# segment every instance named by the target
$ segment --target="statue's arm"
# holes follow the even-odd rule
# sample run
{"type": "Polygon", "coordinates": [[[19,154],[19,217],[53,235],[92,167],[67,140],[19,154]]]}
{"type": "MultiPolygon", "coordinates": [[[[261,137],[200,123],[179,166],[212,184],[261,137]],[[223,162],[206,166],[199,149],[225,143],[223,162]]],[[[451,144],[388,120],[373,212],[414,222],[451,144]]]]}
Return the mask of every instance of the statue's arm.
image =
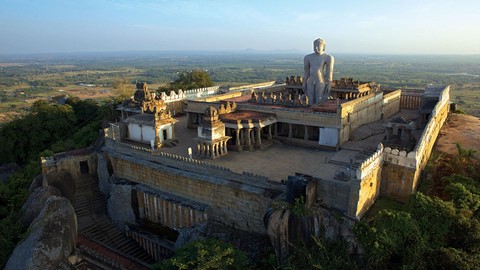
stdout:
{"type": "Polygon", "coordinates": [[[306,83],[310,75],[310,62],[307,54],[307,56],[304,57],[304,73],[302,86],[304,91],[306,87],[306,83]]]}
{"type": "Polygon", "coordinates": [[[333,56],[329,56],[326,65],[326,81],[330,82],[333,81],[333,74],[334,62],[334,58],[333,56]]]}

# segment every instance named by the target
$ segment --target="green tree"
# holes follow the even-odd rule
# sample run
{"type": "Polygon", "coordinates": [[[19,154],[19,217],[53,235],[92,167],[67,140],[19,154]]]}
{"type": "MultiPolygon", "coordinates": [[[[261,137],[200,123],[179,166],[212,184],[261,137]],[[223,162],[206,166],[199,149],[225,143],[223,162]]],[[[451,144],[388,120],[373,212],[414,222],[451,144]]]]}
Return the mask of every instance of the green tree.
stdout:
{"type": "Polygon", "coordinates": [[[129,98],[133,95],[134,91],[134,86],[125,78],[119,78],[121,79],[116,79],[112,84],[114,91],[115,96],[119,98],[120,100],[124,100],[129,98]]]}
{"type": "Polygon", "coordinates": [[[213,86],[214,85],[207,71],[201,70],[193,70],[189,72],[183,72],[179,73],[178,77],[175,81],[170,84],[168,88],[171,90],[175,90],[182,89],[184,90],[200,88],[213,86]]]}
{"type": "Polygon", "coordinates": [[[425,268],[424,256],[427,244],[422,235],[421,229],[417,224],[416,220],[407,212],[399,211],[381,210],[371,224],[360,223],[355,229],[357,238],[359,239],[366,252],[366,263],[368,268],[379,269],[395,269],[399,268],[416,269],[425,268]]]}
{"type": "Polygon", "coordinates": [[[236,249],[230,244],[214,239],[210,238],[194,241],[187,244],[178,250],[173,257],[158,264],[154,265],[154,269],[171,270],[177,269],[179,270],[196,269],[200,270],[235,269],[240,270],[249,269],[249,266],[247,258],[244,252],[236,249]]]}

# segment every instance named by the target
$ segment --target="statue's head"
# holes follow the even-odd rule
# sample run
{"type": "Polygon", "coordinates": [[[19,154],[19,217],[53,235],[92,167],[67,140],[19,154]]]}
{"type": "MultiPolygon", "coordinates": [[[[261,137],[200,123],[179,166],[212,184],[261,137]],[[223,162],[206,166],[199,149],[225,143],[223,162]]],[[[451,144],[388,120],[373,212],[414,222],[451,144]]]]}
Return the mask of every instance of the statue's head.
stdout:
{"type": "Polygon", "coordinates": [[[314,46],[314,52],[318,54],[322,54],[324,52],[326,44],[324,40],[319,38],[313,42],[314,46]]]}

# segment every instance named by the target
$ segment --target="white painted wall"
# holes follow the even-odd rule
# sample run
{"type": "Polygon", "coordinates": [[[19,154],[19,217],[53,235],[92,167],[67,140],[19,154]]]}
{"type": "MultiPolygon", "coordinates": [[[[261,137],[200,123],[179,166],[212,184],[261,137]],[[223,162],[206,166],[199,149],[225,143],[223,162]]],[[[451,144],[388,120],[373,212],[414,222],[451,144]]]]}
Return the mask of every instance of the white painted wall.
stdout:
{"type": "Polygon", "coordinates": [[[329,146],[336,146],[338,141],[338,129],[334,128],[320,128],[319,131],[319,143],[320,145],[329,146]]]}
{"type": "Polygon", "coordinates": [[[136,141],[141,141],[141,136],[142,132],[141,128],[138,124],[130,123],[129,122],[128,129],[128,135],[129,139],[136,141]]]}
{"type": "Polygon", "coordinates": [[[143,142],[150,143],[151,140],[155,140],[155,132],[153,127],[147,126],[143,126],[142,128],[143,142]]]}

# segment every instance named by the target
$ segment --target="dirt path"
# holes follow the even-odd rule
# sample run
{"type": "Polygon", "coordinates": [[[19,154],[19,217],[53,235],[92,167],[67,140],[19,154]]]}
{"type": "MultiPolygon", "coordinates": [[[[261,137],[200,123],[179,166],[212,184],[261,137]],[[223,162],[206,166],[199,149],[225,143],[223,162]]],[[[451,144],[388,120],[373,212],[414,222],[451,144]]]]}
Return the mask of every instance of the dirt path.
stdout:
{"type": "Polygon", "coordinates": [[[440,135],[435,146],[436,150],[452,154],[457,154],[456,142],[460,143],[463,148],[476,150],[477,152],[476,156],[480,159],[480,118],[475,116],[458,114],[452,113],[440,132],[440,135]]]}

